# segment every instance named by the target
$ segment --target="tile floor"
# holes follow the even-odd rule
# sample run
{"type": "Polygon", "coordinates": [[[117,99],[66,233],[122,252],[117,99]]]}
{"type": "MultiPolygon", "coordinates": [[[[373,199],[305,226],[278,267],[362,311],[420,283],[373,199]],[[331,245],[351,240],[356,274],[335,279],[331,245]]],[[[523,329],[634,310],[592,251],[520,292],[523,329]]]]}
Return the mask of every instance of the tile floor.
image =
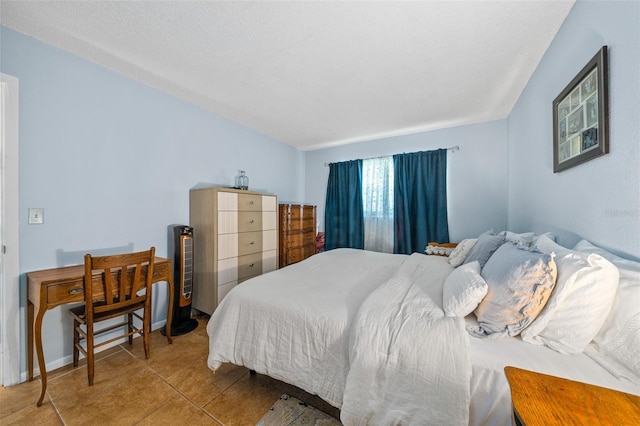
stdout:
{"type": "Polygon", "coordinates": [[[151,334],[151,358],[145,359],[141,338],[135,339],[133,345],[124,344],[99,353],[96,360],[94,386],[87,386],[86,366],[83,362],[75,369],[70,365],[49,373],[47,393],[41,407],[37,408],[35,404],[40,393],[40,381],[36,380],[7,388],[0,387],[0,424],[4,426],[13,425],[142,425],[177,424],[200,425],[254,425],[278,399],[283,393],[287,393],[339,419],[339,411],[316,396],[309,394],[298,388],[263,375],[250,375],[247,368],[227,364],[214,374],[207,368],[208,338],[205,330],[207,318],[199,318],[199,327],[190,333],[175,337],[171,346],[158,330],[151,334]]]}

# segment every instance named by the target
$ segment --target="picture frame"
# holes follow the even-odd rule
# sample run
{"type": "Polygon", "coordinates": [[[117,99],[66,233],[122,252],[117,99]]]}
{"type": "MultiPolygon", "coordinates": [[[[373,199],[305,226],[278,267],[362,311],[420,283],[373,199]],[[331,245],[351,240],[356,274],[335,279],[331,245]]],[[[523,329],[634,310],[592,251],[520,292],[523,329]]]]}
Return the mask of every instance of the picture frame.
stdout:
{"type": "Polygon", "coordinates": [[[608,120],[608,65],[607,46],[603,46],[553,101],[553,168],[554,174],[610,152],[609,151],[608,120]]]}

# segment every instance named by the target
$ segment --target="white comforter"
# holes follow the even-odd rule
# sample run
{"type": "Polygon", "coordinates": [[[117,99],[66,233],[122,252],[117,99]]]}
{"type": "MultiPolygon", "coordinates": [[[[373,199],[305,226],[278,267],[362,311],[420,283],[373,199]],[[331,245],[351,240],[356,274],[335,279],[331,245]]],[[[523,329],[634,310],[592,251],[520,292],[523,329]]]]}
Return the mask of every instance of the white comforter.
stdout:
{"type": "Polygon", "coordinates": [[[358,309],[367,296],[388,279],[408,256],[379,253],[350,249],[337,249],[315,255],[300,263],[254,278],[235,287],[222,301],[208,322],[207,328],[210,338],[208,365],[215,372],[224,361],[245,366],[259,372],[295,385],[311,393],[318,395],[340,409],[349,366],[348,352],[350,328],[358,309]]]}
{"type": "Polygon", "coordinates": [[[429,425],[468,425],[469,417],[471,364],[469,360],[469,343],[463,318],[445,317],[442,308],[442,284],[453,268],[441,258],[419,254],[414,254],[401,265],[396,274],[367,298],[358,312],[351,334],[350,365],[340,418],[345,424],[378,425],[404,424],[429,425]]]}
{"type": "Polygon", "coordinates": [[[234,288],[215,311],[207,326],[210,338],[209,367],[215,371],[225,362],[242,365],[297,386],[318,395],[341,410],[341,420],[346,424],[468,424],[470,368],[468,342],[462,319],[444,317],[441,307],[443,281],[453,268],[442,257],[420,255],[402,256],[347,249],[337,249],[314,256],[301,263],[250,280],[234,288]]]}

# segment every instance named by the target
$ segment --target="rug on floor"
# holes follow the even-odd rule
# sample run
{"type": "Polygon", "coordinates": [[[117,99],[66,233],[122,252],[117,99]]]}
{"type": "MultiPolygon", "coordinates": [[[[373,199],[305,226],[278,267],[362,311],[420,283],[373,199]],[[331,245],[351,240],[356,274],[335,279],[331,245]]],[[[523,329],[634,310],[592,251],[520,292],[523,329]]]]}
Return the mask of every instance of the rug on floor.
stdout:
{"type": "Polygon", "coordinates": [[[340,421],[319,410],[314,408],[299,400],[284,393],[280,398],[259,421],[256,426],[300,426],[304,425],[327,426],[336,426],[341,425],[340,421]]]}

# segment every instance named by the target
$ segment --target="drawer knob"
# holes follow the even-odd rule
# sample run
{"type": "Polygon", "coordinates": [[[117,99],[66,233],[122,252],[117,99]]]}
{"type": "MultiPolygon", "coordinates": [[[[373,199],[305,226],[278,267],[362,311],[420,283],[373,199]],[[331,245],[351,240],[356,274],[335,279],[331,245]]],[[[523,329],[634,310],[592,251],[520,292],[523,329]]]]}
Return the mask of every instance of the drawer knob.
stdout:
{"type": "Polygon", "coordinates": [[[254,263],[253,263],[248,266],[251,268],[255,267],[254,266],[254,263]]]}
{"type": "Polygon", "coordinates": [[[251,241],[250,244],[250,245],[254,245],[255,241],[251,241]]]}
{"type": "Polygon", "coordinates": [[[254,203],[254,201],[252,200],[248,203],[251,205],[255,204],[254,203]]]}
{"type": "Polygon", "coordinates": [[[71,295],[75,295],[84,293],[84,288],[82,287],[76,287],[69,289],[68,292],[71,295]]]}
{"type": "Polygon", "coordinates": [[[250,223],[254,223],[254,220],[252,219],[248,222],[250,223]]]}

